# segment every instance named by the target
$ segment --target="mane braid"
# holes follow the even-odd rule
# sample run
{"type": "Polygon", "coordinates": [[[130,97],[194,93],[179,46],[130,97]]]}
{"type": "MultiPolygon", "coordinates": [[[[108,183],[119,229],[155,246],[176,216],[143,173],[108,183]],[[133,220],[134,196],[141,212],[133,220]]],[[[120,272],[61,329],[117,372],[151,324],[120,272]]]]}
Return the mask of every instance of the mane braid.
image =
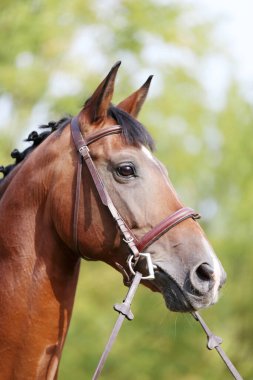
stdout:
{"type": "Polygon", "coordinates": [[[108,115],[115,119],[117,123],[121,126],[123,131],[123,135],[125,139],[128,144],[139,145],[139,144],[143,145],[147,147],[152,151],[155,149],[155,145],[154,141],[151,136],[142,124],[131,116],[131,115],[117,107],[111,105],[108,111],[108,115]]]}
{"type": "Polygon", "coordinates": [[[0,183],[12,170],[17,165],[22,161],[39,145],[53,132],[62,128],[67,125],[72,118],[68,116],[63,118],[56,122],[51,120],[47,125],[42,125],[38,128],[44,129],[46,130],[40,133],[36,131],[32,131],[24,141],[32,142],[32,145],[24,150],[24,151],[20,153],[18,149],[14,149],[11,153],[11,157],[15,159],[15,162],[5,167],[0,165],[0,173],[3,173],[4,177],[0,179],[0,183]]]}

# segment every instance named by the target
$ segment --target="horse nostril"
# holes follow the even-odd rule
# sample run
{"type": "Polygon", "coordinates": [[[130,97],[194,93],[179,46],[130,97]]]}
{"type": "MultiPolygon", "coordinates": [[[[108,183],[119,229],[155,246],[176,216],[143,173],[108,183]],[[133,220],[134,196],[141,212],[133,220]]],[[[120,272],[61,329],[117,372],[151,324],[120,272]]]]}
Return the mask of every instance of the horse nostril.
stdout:
{"type": "Polygon", "coordinates": [[[214,288],[215,282],[215,275],[214,268],[209,264],[205,262],[203,262],[191,270],[190,275],[190,280],[191,290],[195,292],[195,294],[204,295],[208,293],[214,288]]]}
{"type": "Polygon", "coordinates": [[[211,266],[211,265],[207,263],[203,263],[196,269],[196,273],[198,277],[201,281],[206,281],[210,282],[210,281],[214,280],[214,270],[211,266]]]}

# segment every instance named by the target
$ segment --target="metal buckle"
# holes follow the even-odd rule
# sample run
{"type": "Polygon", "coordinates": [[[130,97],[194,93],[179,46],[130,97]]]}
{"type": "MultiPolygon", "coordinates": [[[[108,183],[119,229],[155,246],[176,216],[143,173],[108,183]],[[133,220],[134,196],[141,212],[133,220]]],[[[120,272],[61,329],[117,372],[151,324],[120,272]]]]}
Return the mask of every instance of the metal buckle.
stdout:
{"type": "Polygon", "coordinates": [[[79,148],[79,152],[84,159],[88,158],[89,156],[89,149],[87,145],[84,145],[79,148]]]}
{"type": "MultiPolygon", "coordinates": [[[[139,256],[142,256],[146,258],[147,265],[148,267],[149,274],[148,276],[144,276],[143,275],[142,280],[147,279],[155,279],[154,269],[154,265],[153,265],[150,253],[140,253],[139,256]]],[[[134,255],[131,255],[128,260],[128,265],[130,270],[133,275],[137,274],[136,273],[133,268],[133,263],[134,255]]]]}

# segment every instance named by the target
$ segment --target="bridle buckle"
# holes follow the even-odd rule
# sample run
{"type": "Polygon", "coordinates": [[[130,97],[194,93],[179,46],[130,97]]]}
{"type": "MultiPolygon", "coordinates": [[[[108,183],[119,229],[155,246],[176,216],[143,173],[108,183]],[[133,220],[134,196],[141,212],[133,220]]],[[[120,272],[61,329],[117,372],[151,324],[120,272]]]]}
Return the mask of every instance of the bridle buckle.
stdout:
{"type": "MultiPolygon", "coordinates": [[[[145,257],[148,269],[149,274],[147,276],[143,276],[142,279],[143,280],[151,280],[155,279],[154,269],[154,265],[153,265],[150,253],[141,253],[140,252],[139,257],[145,257]]],[[[137,274],[136,273],[134,270],[134,265],[137,264],[132,261],[135,259],[134,255],[130,255],[128,259],[128,265],[130,270],[133,275],[137,274]]]]}
{"type": "Polygon", "coordinates": [[[78,150],[81,155],[84,159],[84,160],[90,156],[89,153],[89,149],[87,145],[82,145],[78,150]]]}

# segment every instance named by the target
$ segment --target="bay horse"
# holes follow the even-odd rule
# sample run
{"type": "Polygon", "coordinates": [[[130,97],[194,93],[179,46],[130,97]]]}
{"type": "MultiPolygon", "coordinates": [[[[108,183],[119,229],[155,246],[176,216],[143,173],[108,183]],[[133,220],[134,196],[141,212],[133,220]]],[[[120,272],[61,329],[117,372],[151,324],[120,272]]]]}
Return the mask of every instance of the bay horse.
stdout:
{"type": "MultiPolygon", "coordinates": [[[[28,139],[33,142],[32,146],[21,153],[15,150],[11,155],[16,158],[16,163],[0,170],[5,174],[0,183],[0,354],[0,379],[56,379],[62,350],[70,322],[81,259],[103,261],[121,272],[126,283],[132,277],[127,263],[130,240],[122,239],[122,233],[108,209],[103,203],[87,166],[81,167],[81,180],[77,202],[77,177],[79,156],[71,132],[73,118],[65,118],[56,123],[52,122],[47,126],[53,130],[40,133],[33,132],[28,139]]],[[[217,301],[219,289],[224,284],[226,275],[193,214],[183,207],[169,179],[165,168],[152,153],[154,143],[149,133],[136,119],[148,93],[151,77],[136,91],[116,106],[111,103],[116,75],[120,65],[119,61],[100,84],[75,118],[81,136],[90,141],[89,154],[100,177],[100,186],[108,192],[126,227],[139,242],[148,237],[144,245],[148,246],[155,274],[154,279],[141,281],[150,289],[162,293],[168,308],[173,311],[187,312],[210,306],[217,301]],[[157,236],[152,233],[172,216],[180,214],[189,212],[185,218],[177,219],[171,230],[167,224],[157,236]]],[[[142,257],[136,265],[145,277],[146,261],[142,257]]]]}

